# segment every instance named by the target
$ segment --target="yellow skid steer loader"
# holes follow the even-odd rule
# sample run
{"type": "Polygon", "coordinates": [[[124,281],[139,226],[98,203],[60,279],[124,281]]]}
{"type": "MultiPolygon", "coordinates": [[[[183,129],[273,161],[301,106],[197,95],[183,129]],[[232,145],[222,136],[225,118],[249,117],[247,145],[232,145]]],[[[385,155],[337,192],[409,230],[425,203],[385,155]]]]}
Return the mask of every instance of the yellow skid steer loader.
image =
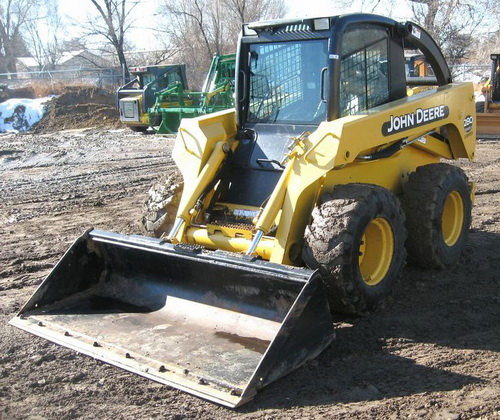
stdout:
{"type": "Polygon", "coordinates": [[[133,236],[90,230],[75,242],[11,323],[30,332],[118,366],[232,408],[250,400],[259,389],[318,355],[335,338],[331,312],[358,314],[372,310],[392,293],[406,259],[427,267],[448,268],[457,261],[466,243],[471,216],[472,188],[462,170],[439,159],[474,158],[475,130],[473,85],[452,83],[450,72],[437,45],[421,27],[375,15],[357,14],[333,17],[260,22],[243,25],[237,57],[236,108],[182,122],[172,154],[184,181],[173,189],[158,213],[159,238],[133,236]],[[420,50],[436,75],[421,81],[406,77],[405,50],[420,50]],[[420,84],[434,86],[408,97],[406,88],[420,84]]]}

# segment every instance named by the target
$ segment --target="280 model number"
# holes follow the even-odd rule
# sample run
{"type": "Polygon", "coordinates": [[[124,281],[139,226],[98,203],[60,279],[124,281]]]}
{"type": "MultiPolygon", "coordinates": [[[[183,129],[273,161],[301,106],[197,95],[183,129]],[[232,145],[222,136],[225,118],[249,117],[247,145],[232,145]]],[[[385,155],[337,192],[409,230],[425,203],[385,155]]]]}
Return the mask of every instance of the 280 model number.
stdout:
{"type": "Polygon", "coordinates": [[[474,121],[474,117],[470,115],[468,115],[464,120],[464,128],[465,132],[470,132],[472,129],[474,121]]]}

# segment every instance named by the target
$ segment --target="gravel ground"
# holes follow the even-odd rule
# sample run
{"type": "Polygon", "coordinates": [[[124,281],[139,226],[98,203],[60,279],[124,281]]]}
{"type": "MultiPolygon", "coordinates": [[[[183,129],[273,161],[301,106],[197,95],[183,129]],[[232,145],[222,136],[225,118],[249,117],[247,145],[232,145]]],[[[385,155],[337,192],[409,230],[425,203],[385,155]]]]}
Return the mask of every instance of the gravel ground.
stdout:
{"type": "Polygon", "coordinates": [[[337,318],[337,339],[319,357],[261,391],[253,401],[237,410],[230,410],[156,383],[33,336],[7,324],[78,235],[90,227],[124,233],[139,233],[142,205],[153,182],[173,169],[170,153],[173,139],[148,135],[139,135],[120,130],[80,130],[41,135],[1,135],[0,141],[0,334],[0,419],[53,419],[252,418],[363,418],[500,419],[500,166],[500,149],[498,141],[478,142],[476,163],[458,162],[476,184],[476,198],[469,244],[459,264],[448,271],[427,271],[410,267],[405,268],[401,285],[390,302],[369,316],[357,319],[337,318]]]}

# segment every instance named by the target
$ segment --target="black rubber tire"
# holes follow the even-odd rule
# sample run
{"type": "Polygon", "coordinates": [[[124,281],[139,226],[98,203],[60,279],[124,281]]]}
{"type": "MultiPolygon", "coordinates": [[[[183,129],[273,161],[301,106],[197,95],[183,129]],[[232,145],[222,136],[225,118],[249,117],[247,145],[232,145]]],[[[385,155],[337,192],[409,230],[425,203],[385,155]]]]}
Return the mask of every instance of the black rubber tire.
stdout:
{"type": "Polygon", "coordinates": [[[145,133],[147,131],[148,127],[140,126],[129,126],[130,129],[135,132],[141,133],[145,133]]]}
{"type": "MultiPolygon", "coordinates": [[[[406,258],[405,242],[406,238],[405,218],[398,199],[388,190],[379,186],[364,184],[349,184],[335,187],[332,193],[325,195],[312,214],[312,223],[306,227],[304,240],[303,260],[311,269],[319,269],[325,284],[332,313],[336,312],[359,315],[374,309],[390,296],[400,277],[406,258]],[[361,271],[362,258],[361,253],[362,240],[369,227],[378,222],[382,222],[391,238],[384,247],[391,251],[383,258],[386,268],[381,273],[377,284],[368,284],[371,278],[365,279],[361,271]]],[[[364,258],[375,253],[367,249],[364,258]]]]}
{"type": "Polygon", "coordinates": [[[167,178],[155,183],[150,189],[148,193],[148,197],[144,204],[143,209],[142,223],[143,229],[146,235],[159,238],[165,233],[169,233],[173,225],[179,204],[183,189],[182,178],[178,170],[167,178]]]}
{"type": "Polygon", "coordinates": [[[411,174],[404,188],[404,194],[402,202],[406,215],[406,223],[408,232],[407,247],[409,255],[408,259],[411,264],[427,268],[448,268],[456,264],[466,245],[471,221],[471,212],[472,206],[470,189],[467,177],[463,171],[458,167],[443,163],[420,166],[411,174]],[[443,232],[443,214],[447,200],[452,196],[456,198],[460,197],[457,204],[462,206],[463,217],[458,213],[457,225],[462,220],[461,226],[455,228],[455,241],[448,243],[444,239],[450,235],[443,232]]]}

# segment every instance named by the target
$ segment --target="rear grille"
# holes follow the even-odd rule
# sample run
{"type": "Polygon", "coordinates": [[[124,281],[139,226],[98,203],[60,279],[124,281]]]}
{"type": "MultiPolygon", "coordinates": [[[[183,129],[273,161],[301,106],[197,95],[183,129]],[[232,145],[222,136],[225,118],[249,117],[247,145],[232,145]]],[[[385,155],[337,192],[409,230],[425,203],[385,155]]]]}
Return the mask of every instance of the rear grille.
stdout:
{"type": "Polygon", "coordinates": [[[312,29],[310,24],[304,23],[300,23],[302,24],[294,24],[288,25],[281,27],[275,31],[275,33],[279,33],[300,32],[312,32],[312,29]]]}

